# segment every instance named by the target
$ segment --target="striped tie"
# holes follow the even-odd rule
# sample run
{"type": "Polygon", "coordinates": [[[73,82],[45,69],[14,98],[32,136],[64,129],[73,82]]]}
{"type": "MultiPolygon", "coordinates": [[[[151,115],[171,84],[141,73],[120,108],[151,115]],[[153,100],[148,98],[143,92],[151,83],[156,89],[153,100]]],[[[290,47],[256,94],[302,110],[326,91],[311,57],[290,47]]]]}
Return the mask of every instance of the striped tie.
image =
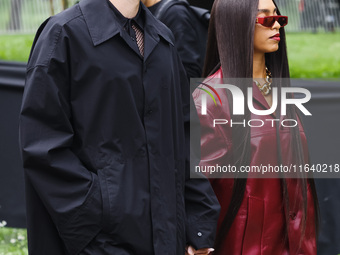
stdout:
{"type": "Polygon", "coordinates": [[[140,28],[133,23],[132,26],[132,27],[135,32],[137,45],[142,56],[144,57],[144,35],[140,28]]]}

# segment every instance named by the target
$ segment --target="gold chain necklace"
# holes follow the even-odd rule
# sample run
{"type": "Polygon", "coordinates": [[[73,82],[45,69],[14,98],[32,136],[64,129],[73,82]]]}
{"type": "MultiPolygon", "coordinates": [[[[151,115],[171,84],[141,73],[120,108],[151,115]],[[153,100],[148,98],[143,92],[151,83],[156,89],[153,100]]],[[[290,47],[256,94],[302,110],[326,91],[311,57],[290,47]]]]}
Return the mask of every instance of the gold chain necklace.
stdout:
{"type": "Polygon", "coordinates": [[[265,83],[261,85],[258,81],[254,80],[255,84],[256,84],[263,95],[266,96],[270,94],[271,92],[272,77],[271,73],[266,66],[266,74],[265,83]]]}

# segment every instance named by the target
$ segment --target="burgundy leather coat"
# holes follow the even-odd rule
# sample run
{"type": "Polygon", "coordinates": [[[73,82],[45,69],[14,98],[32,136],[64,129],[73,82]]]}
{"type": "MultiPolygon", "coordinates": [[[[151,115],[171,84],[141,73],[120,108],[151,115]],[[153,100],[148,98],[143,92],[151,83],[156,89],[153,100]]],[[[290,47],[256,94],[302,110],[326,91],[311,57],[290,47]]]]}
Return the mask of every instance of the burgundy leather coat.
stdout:
{"type": "MultiPolygon", "coordinates": [[[[316,241],[314,213],[314,204],[312,194],[308,183],[308,202],[306,232],[299,246],[302,215],[303,211],[301,207],[302,195],[296,195],[295,190],[298,184],[297,179],[287,179],[288,192],[290,197],[289,226],[288,235],[285,240],[286,220],[285,216],[281,180],[277,178],[266,179],[260,178],[251,178],[249,173],[243,201],[229,232],[223,243],[223,249],[218,254],[276,255],[280,254],[316,254],[316,241]]],[[[201,124],[201,166],[229,165],[227,157],[231,147],[231,129],[229,125],[217,125],[213,127],[213,119],[230,119],[227,95],[221,89],[217,90],[224,105],[222,107],[218,102],[216,106],[211,98],[207,97],[207,115],[201,115],[201,98],[202,90],[196,89],[193,96],[201,124]]],[[[251,128],[251,165],[270,164],[274,166],[278,164],[276,138],[276,130],[269,121],[261,128],[251,128]]],[[[218,226],[218,230],[227,212],[231,198],[234,179],[230,178],[211,179],[211,183],[221,205],[221,211],[218,226]]],[[[288,156],[290,136],[289,127],[280,129],[283,159],[289,161],[288,156]]],[[[255,109],[269,109],[268,104],[255,84],[253,90],[253,102],[255,109]]],[[[218,80],[222,85],[222,70],[220,69],[209,78],[220,78],[210,81],[214,83],[218,80]]],[[[307,160],[307,143],[304,131],[300,127],[305,156],[307,160]]],[[[276,116],[256,116],[252,114],[251,119],[272,119],[276,116]]]]}

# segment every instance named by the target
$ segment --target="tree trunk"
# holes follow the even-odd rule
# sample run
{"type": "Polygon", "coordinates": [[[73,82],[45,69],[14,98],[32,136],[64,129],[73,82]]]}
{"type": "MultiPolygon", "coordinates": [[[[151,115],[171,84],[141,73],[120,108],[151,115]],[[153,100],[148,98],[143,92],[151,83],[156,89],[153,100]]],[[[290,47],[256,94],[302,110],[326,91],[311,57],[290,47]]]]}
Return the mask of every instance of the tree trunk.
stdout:
{"type": "Polygon", "coordinates": [[[61,0],[62,2],[62,6],[63,10],[67,9],[68,7],[68,1],[66,0],[61,0]]]}
{"type": "Polygon", "coordinates": [[[22,0],[11,0],[11,7],[10,20],[8,25],[8,29],[11,30],[19,30],[21,27],[21,14],[22,0]]]}
{"type": "Polygon", "coordinates": [[[50,11],[52,17],[55,13],[54,14],[54,9],[53,0],[48,1],[50,2],[50,11]]]}

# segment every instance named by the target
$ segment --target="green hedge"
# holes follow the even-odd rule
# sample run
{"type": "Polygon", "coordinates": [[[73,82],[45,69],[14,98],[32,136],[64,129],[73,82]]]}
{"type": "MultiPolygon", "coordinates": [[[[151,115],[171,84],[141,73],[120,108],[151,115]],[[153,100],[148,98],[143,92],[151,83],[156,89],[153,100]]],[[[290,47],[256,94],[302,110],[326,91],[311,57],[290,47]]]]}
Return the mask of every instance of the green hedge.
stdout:
{"type": "Polygon", "coordinates": [[[5,227],[6,223],[7,222],[3,221],[1,222],[0,223],[0,255],[26,255],[28,254],[27,243],[27,236],[26,229],[21,229],[7,228],[5,227]]]}
{"type": "Polygon", "coordinates": [[[319,34],[288,34],[287,37],[288,57],[290,66],[291,77],[296,78],[333,78],[340,79],[340,33],[321,33],[319,34]]]}
{"type": "MultiPolygon", "coordinates": [[[[340,79],[340,32],[336,33],[321,33],[317,34],[299,33],[288,33],[287,38],[288,52],[291,75],[292,78],[303,78],[326,79],[340,79]]],[[[0,37],[0,59],[5,60],[21,61],[26,62],[28,58],[34,35],[4,35],[0,37]]]]}

